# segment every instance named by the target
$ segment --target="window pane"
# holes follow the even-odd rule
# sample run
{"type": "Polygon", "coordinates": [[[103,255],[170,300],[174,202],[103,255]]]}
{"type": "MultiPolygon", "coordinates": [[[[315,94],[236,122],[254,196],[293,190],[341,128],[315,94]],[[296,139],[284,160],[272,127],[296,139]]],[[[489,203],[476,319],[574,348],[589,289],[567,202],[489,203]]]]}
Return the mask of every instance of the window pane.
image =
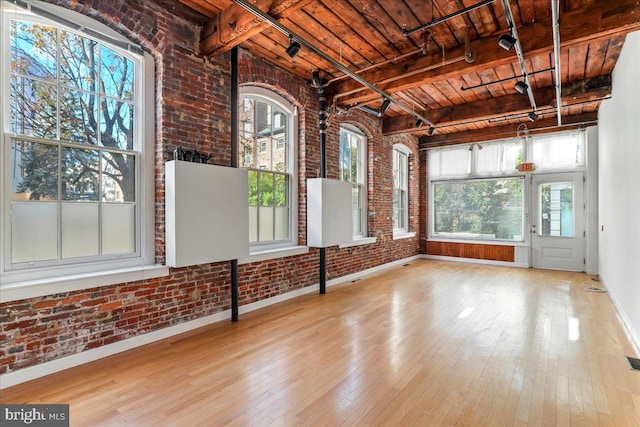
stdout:
{"type": "Polygon", "coordinates": [[[532,145],[533,161],[538,169],[554,169],[571,168],[584,165],[583,136],[581,132],[561,135],[539,136],[532,138],[532,145]]]}
{"type": "Polygon", "coordinates": [[[352,199],[353,207],[354,209],[358,209],[362,207],[361,193],[360,189],[358,185],[354,185],[353,187],[352,194],[352,199]]]}
{"type": "Polygon", "coordinates": [[[11,187],[12,193],[11,200],[57,200],[58,196],[58,149],[56,145],[36,143],[12,139],[11,163],[12,177],[11,187]]]}
{"type": "Polygon", "coordinates": [[[55,81],[57,76],[56,48],[57,42],[57,30],[52,27],[24,22],[11,21],[11,56],[12,72],[19,74],[38,78],[51,81],[55,81]]]}
{"type": "Polygon", "coordinates": [[[97,150],[89,150],[67,147],[62,147],[62,164],[61,168],[62,178],[62,200],[85,201],[99,201],[99,155],[97,150]]]}
{"type": "Polygon", "coordinates": [[[341,142],[340,147],[340,162],[341,180],[348,182],[352,182],[351,171],[351,152],[349,142],[348,134],[341,129],[341,134],[340,138],[341,142]]]}
{"type": "Polygon", "coordinates": [[[476,173],[483,174],[498,173],[502,172],[502,144],[498,143],[488,144],[482,145],[483,149],[478,149],[478,145],[475,146],[474,151],[476,173]]]}
{"type": "Polygon", "coordinates": [[[30,262],[57,259],[58,223],[58,205],[54,203],[35,203],[31,202],[19,203],[13,202],[11,206],[11,251],[12,263],[30,262]]]}
{"type": "Polygon", "coordinates": [[[102,99],[101,104],[101,144],[106,147],[115,148],[126,150],[133,150],[133,116],[130,105],[124,102],[111,99],[102,99]]]}
{"type": "Polygon", "coordinates": [[[87,91],[91,91],[95,93],[99,92],[97,64],[98,58],[97,42],[75,34],[64,31],[61,31],[60,36],[61,41],[60,70],[60,79],[62,84],[87,91]]]}
{"type": "Polygon", "coordinates": [[[54,85],[49,84],[27,78],[17,77],[12,77],[11,82],[11,96],[10,107],[11,111],[10,128],[11,132],[18,134],[43,138],[48,139],[57,139],[57,124],[56,89],[54,85]]]}
{"type": "Polygon", "coordinates": [[[133,253],[136,251],[135,242],[135,204],[102,204],[102,251],[104,255],[133,253]]]}
{"type": "Polygon", "coordinates": [[[259,195],[260,202],[260,206],[274,206],[274,173],[260,173],[259,178],[260,182],[259,195]]]}
{"type": "Polygon", "coordinates": [[[270,136],[272,132],[272,106],[266,102],[260,101],[255,101],[255,126],[257,135],[262,136],[270,136]]]}
{"type": "Polygon", "coordinates": [[[471,152],[468,147],[461,147],[459,148],[449,148],[439,151],[429,151],[429,157],[434,156],[433,160],[439,162],[437,167],[430,162],[429,165],[430,168],[429,175],[433,177],[440,176],[458,176],[470,174],[470,166],[471,152]]]}
{"type": "Polygon", "coordinates": [[[275,240],[285,240],[289,238],[289,207],[275,207],[275,240]]]}
{"type": "Polygon", "coordinates": [[[250,205],[249,210],[249,242],[258,242],[258,207],[250,205]]]}
{"type": "Polygon", "coordinates": [[[61,227],[62,237],[62,258],[69,258],[99,255],[99,205],[92,203],[62,203],[62,222],[61,227]]]}
{"type": "Polygon", "coordinates": [[[72,90],[63,89],[60,102],[60,140],[76,143],[85,143],[97,145],[97,138],[98,132],[97,128],[98,108],[98,98],[94,95],[90,93],[72,90]]]}
{"type": "Polygon", "coordinates": [[[573,237],[574,224],[573,193],[573,182],[563,182],[561,183],[543,184],[540,186],[541,208],[541,235],[546,236],[550,236],[573,237]]]}
{"type": "Polygon", "coordinates": [[[274,240],[274,208],[270,207],[259,207],[259,241],[267,241],[274,240]]]}
{"type": "Polygon", "coordinates": [[[288,176],[280,174],[275,174],[276,184],[276,190],[275,197],[276,195],[275,205],[280,207],[284,206],[288,206],[288,176]]]}
{"type": "Polygon", "coordinates": [[[355,234],[363,234],[362,231],[362,210],[360,209],[354,209],[353,212],[353,223],[354,227],[353,232],[355,234]]]}
{"type": "Polygon", "coordinates": [[[515,170],[524,160],[524,152],[523,154],[524,147],[521,141],[515,142],[503,142],[503,154],[502,171],[506,172],[510,172],[515,170]]]}
{"type": "Polygon", "coordinates": [[[136,198],[135,192],[136,156],[126,154],[109,152],[103,151],[102,156],[102,200],[106,202],[134,202],[136,198]]]}
{"type": "Polygon", "coordinates": [[[358,183],[362,182],[360,175],[359,177],[358,162],[359,157],[358,154],[358,144],[354,141],[351,146],[351,152],[350,156],[351,162],[351,170],[350,174],[352,182],[356,182],[358,183]]]}
{"type": "Polygon", "coordinates": [[[134,77],[133,70],[134,72],[133,62],[114,51],[104,46],[101,46],[100,57],[100,68],[101,88],[107,96],[119,99],[132,100],[133,98],[134,77]]]}
{"type": "Polygon", "coordinates": [[[250,134],[246,134],[241,131],[239,141],[239,148],[238,152],[239,158],[239,166],[246,168],[250,168],[255,167],[254,156],[254,142],[250,134]]]}
{"type": "Polygon", "coordinates": [[[488,179],[483,180],[444,182],[434,183],[434,231],[435,235],[467,238],[501,239],[522,241],[523,237],[522,210],[523,179],[488,179]]]}
{"type": "Polygon", "coordinates": [[[249,200],[249,206],[258,206],[258,172],[254,170],[249,170],[248,173],[249,200]]]}

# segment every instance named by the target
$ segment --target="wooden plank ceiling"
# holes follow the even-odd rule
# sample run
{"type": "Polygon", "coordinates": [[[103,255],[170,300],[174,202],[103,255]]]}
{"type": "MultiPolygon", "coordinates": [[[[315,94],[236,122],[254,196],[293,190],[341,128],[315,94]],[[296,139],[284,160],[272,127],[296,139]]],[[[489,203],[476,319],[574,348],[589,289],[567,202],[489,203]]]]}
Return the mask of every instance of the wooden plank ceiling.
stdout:
{"type": "MultiPolygon", "coordinates": [[[[509,0],[537,110],[538,120],[532,123],[527,116],[532,110],[529,97],[516,91],[514,85],[523,76],[515,49],[507,51],[497,45],[499,36],[510,32],[502,0],[496,0],[463,14],[438,22],[442,18],[481,3],[481,0],[251,0],[252,4],[272,17],[293,36],[305,41],[434,124],[436,133],[428,137],[426,125],[416,129],[416,118],[394,103],[383,115],[383,133],[390,134],[411,132],[421,137],[421,143],[446,143],[515,132],[518,123],[526,123],[529,129],[550,129],[557,125],[551,0],[509,0]],[[428,28],[407,36],[402,33],[426,23],[435,23],[428,28]]],[[[636,0],[559,0],[559,16],[562,124],[581,123],[595,120],[599,104],[611,94],[611,74],[628,32],[640,29],[640,3],[636,0]]],[[[383,99],[381,95],[342,73],[331,63],[304,46],[293,59],[285,51],[290,42],[289,37],[231,0],[179,0],[183,5],[202,15],[203,28],[200,46],[203,53],[212,56],[223,54],[238,45],[309,81],[313,70],[319,70],[329,83],[326,89],[333,113],[360,107],[379,109],[383,99]]]]}

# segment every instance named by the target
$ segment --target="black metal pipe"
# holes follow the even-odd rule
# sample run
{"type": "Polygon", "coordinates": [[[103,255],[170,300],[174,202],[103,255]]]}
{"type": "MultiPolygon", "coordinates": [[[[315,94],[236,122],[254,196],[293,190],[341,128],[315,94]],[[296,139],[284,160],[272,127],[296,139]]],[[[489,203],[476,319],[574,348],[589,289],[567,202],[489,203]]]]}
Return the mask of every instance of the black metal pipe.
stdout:
{"type": "MultiPolygon", "coordinates": [[[[320,178],[327,178],[326,154],[326,133],[328,110],[328,104],[324,88],[325,81],[319,77],[318,72],[314,72],[313,80],[317,83],[316,87],[317,87],[319,99],[319,121],[320,151],[320,178]]],[[[319,283],[319,294],[326,294],[326,248],[320,248],[319,283]]]]}
{"type": "MultiPolygon", "coordinates": [[[[473,86],[466,87],[462,86],[460,88],[461,91],[465,91],[477,88],[484,87],[494,84],[501,83],[507,81],[524,77],[524,75],[519,75],[517,76],[509,77],[473,86]]],[[[529,76],[545,72],[553,71],[555,69],[553,68],[546,69],[535,71],[528,74],[529,76]]]]}
{"type": "MultiPolygon", "coordinates": [[[[238,130],[239,122],[238,99],[239,90],[238,79],[238,49],[236,45],[231,51],[231,167],[238,168],[238,130]]],[[[231,321],[239,321],[239,297],[238,260],[235,259],[230,261],[231,275],[231,321]]]]}
{"type": "Polygon", "coordinates": [[[452,18],[456,17],[474,10],[494,2],[496,0],[485,0],[481,2],[471,6],[465,8],[453,13],[431,21],[409,30],[403,30],[403,35],[408,36],[414,33],[431,27],[439,23],[444,22],[452,18]]]}

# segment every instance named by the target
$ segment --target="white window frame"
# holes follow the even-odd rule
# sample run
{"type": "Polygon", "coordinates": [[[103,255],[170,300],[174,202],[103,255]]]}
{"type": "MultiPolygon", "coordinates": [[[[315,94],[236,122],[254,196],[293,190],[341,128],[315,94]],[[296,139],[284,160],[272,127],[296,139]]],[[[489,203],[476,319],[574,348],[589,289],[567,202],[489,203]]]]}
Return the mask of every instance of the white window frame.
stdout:
{"type": "MultiPolygon", "coordinates": [[[[434,217],[434,183],[439,182],[469,181],[476,179],[504,179],[528,177],[540,173],[586,171],[587,147],[584,130],[572,130],[563,132],[529,136],[527,132],[512,138],[489,141],[481,141],[468,144],[461,144],[453,147],[433,148],[428,150],[428,183],[429,187],[428,198],[428,240],[438,241],[469,242],[475,243],[480,242],[500,245],[529,246],[529,234],[523,229],[523,240],[514,240],[471,238],[436,235],[434,231],[435,224],[434,217]],[[580,139],[579,146],[581,162],[576,162],[575,167],[563,166],[556,168],[541,168],[535,164],[536,169],[532,172],[520,172],[514,169],[506,169],[503,164],[500,171],[483,174],[476,172],[476,166],[475,157],[478,152],[488,145],[510,143],[517,141],[523,144],[522,153],[522,162],[529,162],[533,160],[532,147],[537,138],[548,138],[552,135],[563,137],[574,133],[580,139]],[[432,161],[431,153],[450,149],[466,150],[469,155],[465,173],[436,176],[432,176],[430,169],[432,161]]],[[[523,185],[523,226],[525,230],[529,223],[531,195],[531,184],[529,179],[525,179],[523,185]]]]}
{"type": "MultiPolygon", "coordinates": [[[[405,226],[403,227],[396,227],[394,222],[393,229],[394,238],[398,238],[409,233],[409,159],[411,154],[411,150],[403,144],[394,144],[393,149],[392,172],[394,176],[393,183],[393,191],[401,190],[403,195],[402,200],[404,208],[403,219],[405,226]],[[401,183],[401,188],[397,188],[395,185],[395,174],[400,172],[395,170],[396,160],[396,156],[399,156],[399,159],[402,163],[404,171],[404,176],[401,183]]],[[[395,218],[395,205],[393,208],[395,218]]]]}
{"type": "Polygon", "coordinates": [[[290,182],[288,198],[290,211],[289,218],[289,240],[274,242],[258,242],[250,245],[250,258],[239,260],[240,264],[308,252],[308,248],[304,250],[297,244],[298,234],[298,170],[297,166],[298,152],[297,148],[298,142],[298,117],[296,107],[277,93],[262,87],[246,85],[239,88],[239,96],[243,104],[246,96],[274,104],[281,110],[289,115],[290,119],[287,124],[287,133],[290,137],[288,142],[289,148],[287,155],[287,162],[290,182]]]}
{"type": "MultiPolygon", "coordinates": [[[[340,134],[344,131],[356,135],[360,140],[357,149],[357,173],[356,182],[350,181],[355,186],[359,187],[360,191],[362,207],[361,214],[361,232],[354,231],[353,236],[354,241],[366,239],[368,235],[368,225],[367,221],[368,215],[368,206],[367,165],[367,150],[368,140],[365,134],[355,126],[343,123],[340,127],[340,134]]],[[[340,179],[343,180],[342,167],[342,150],[340,146],[339,151],[339,163],[340,179]]]]}
{"type": "Polygon", "coordinates": [[[0,163],[6,174],[0,174],[0,211],[3,219],[0,230],[0,243],[4,253],[0,260],[0,302],[80,289],[92,286],[102,286],[136,280],[165,276],[168,272],[167,267],[155,265],[155,163],[154,154],[155,122],[155,96],[154,92],[155,78],[155,69],[153,57],[145,52],[135,57],[120,46],[130,45],[133,50],[142,51],[118,33],[91,18],[61,7],[37,1],[30,2],[33,13],[12,9],[12,2],[3,1],[0,23],[0,66],[3,71],[1,81],[3,97],[0,103],[0,119],[2,127],[0,135],[0,163]],[[10,197],[11,188],[10,171],[10,155],[9,112],[10,80],[8,52],[10,48],[9,21],[15,18],[59,27],[99,41],[99,42],[135,61],[134,90],[136,94],[133,111],[137,144],[133,149],[137,152],[136,191],[136,209],[140,211],[136,219],[136,252],[135,256],[60,265],[36,267],[18,270],[11,266],[11,236],[10,197]],[[36,15],[39,9],[48,15],[46,19],[36,15]],[[73,23],[73,29],[64,23],[73,23]]]}

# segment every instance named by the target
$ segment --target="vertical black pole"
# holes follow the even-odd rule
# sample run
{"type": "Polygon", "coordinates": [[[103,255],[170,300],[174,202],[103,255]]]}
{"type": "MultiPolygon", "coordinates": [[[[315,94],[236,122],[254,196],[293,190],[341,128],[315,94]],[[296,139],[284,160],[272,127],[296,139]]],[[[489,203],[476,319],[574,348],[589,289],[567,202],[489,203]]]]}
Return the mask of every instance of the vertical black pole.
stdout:
{"type": "MultiPolygon", "coordinates": [[[[324,90],[323,81],[316,75],[314,79],[315,83],[316,83],[319,97],[319,122],[320,144],[320,178],[327,178],[326,155],[326,130],[327,110],[328,106],[326,96],[324,90]]],[[[326,294],[326,248],[322,247],[320,249],[319,294],[326,294]]]]}
{"type": "MultiPolygon", "coordinates": [[[[238,46],[232,48],[231,53],[231,167],[238,168],[238,125],[239,121],[238,100],[238,46]]],[[[238,303],[239,297],[238,274],[238,259],[230,260],[231,274],[231,312],[232,310],[231,320],[235,322],[239,320],[239,312],[238,303]]]]}

